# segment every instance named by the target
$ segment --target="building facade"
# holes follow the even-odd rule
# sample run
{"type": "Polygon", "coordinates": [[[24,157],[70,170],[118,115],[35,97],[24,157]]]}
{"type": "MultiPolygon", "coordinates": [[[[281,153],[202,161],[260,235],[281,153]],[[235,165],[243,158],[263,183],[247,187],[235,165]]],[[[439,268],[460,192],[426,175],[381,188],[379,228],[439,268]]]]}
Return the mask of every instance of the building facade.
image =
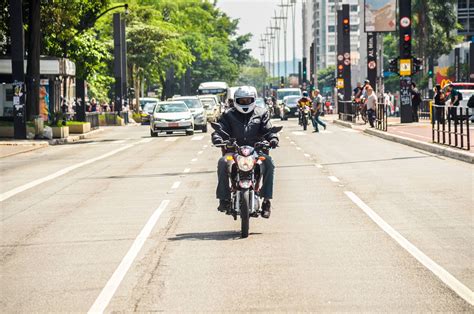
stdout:
{"type": "Polygon", "coordinates": [[[461,23],[462,29],[458,31],[458,34],[468,37],[470,36],[474,36],[474,0],[457,0],[457,14],[459,25],[461,23]]]}

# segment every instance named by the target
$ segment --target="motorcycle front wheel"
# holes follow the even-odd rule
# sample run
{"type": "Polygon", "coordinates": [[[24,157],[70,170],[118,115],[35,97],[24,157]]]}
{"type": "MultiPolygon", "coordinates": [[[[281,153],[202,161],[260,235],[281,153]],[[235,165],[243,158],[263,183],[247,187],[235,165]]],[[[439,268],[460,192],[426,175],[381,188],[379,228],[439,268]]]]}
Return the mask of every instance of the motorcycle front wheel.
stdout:
{"type": "Polygon", "coordinates": [[[305,116],[304,115],[302,120],[303,128],[306,132],[307,128],[308,122],[307,120],[307,117],[305,116]]]}
{"type": "Polygon", "coordinates": [[[241,237],[243,238],[247,238],[249,234],[249,222],[250,218],[249,214],[250,210],[250,192],[249,190],[245,190],[240,192],[241,194],[241,206],[240,210],[241,222],[241,237]]]}

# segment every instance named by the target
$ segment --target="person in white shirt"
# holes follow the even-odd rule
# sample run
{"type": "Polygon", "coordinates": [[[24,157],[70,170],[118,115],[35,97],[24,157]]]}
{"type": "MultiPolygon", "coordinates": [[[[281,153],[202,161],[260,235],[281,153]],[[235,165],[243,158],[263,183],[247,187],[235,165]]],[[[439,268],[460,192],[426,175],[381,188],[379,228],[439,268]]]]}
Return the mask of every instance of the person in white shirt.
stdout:
{"type": "Polygon", "coordinates": [[[372,129],[374,127],[375,115],[377,103],[377,97],[376,97],[372,87],[368,86],[367,89],[367,98],[366,102],[367,114],[370,125],[372,129]]]}

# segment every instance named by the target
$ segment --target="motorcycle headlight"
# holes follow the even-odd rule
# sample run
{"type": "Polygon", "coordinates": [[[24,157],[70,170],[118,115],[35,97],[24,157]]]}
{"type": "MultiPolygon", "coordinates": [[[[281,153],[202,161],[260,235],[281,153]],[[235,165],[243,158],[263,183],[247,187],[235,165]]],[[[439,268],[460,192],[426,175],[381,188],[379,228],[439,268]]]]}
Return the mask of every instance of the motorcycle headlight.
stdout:
{"type": "Polygon", "coordinates": [[[246,157],[240,156],[238,156],[237,160],[237,164],[239,169],[245,172],[247,172],[253,169],[254,165],[254,158],[251,156],[246,157]]]}

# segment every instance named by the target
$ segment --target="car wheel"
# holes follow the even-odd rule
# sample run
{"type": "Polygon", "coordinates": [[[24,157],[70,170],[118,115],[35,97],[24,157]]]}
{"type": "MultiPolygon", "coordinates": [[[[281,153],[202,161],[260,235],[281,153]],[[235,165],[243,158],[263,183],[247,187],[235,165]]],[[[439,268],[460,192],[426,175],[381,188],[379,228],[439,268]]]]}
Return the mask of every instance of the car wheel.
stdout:
{"type": "Polygon", "coordinates": [[[204,125],[202,128],[202,132],[204,133],[207,133],[208,130],[207,125],[208,124],[204,125]]]}
{"type": "Polygon", "coordinates": [[[190,131],[186,131],[186,135],[189,136],[195,135],[194,134],[194,130],[188,130],[190,131]]]}
{"type": "Polygon", "coordinates": [[[151,130],[150,129],[150,133],[151,137],[157,137],[158,135],[158,133],[156,133],[151,130]]]}

